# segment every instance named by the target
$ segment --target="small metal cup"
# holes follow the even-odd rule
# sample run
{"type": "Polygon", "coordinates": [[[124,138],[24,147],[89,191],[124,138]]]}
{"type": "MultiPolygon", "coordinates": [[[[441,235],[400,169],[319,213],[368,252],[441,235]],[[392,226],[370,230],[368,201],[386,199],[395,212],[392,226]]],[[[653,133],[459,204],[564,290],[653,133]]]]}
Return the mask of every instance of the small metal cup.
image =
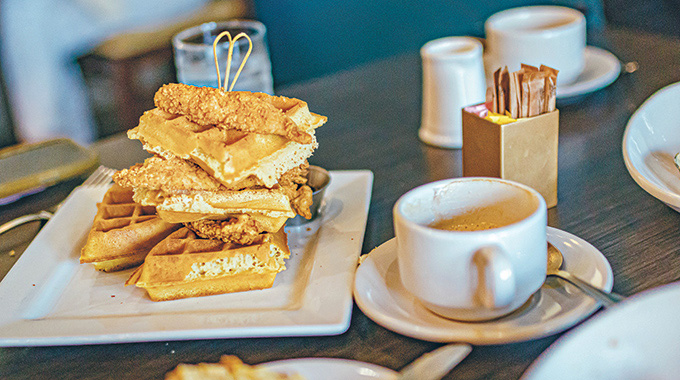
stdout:
{"type": "Polygon", "coordinates": [[[286,225],[291,226],[299,226],[311,222],[318,216],[320,207],[324,196],[324,193],[330,182],[330,175],[328,171],[318,166],[310,165],[307,176],[307,185],[311,187],[313,191],[312,200],[312,204],[310,207],[311,215],[312,215],[311,219],[307,219],[299,215],[297,215],[293,218],[287,221],[286,225]]]}

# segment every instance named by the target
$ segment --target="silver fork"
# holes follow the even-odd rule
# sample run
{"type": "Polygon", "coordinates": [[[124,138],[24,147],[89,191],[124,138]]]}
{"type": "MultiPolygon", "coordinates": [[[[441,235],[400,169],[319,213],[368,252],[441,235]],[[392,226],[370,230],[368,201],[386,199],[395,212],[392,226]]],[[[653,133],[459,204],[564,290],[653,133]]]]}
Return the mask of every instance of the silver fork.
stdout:
{"type": "Polygon", "coordinates": [[[112,177],[116,170],[107,167],[102,165],[97,168],[79,187],[94,187],[106,185],[112,181],[112,177]]]}
{"type": "MultiPolygon", "coordinates": [[[[43,210],[37,213],[21,216],[16,218],[1,225],[0,226],[0,235],[16,227],[33,221],[42,220],[48,220],[54,215],[51,211],[43,210]]],[[[107,185],[112,181],[112,175],[117,171],[115,170],[104,166],[100,166],[78,187],[95,187],[107,185]]],[[[62,204],[60,203],[54,207],[55,212],[62,204]]]]}

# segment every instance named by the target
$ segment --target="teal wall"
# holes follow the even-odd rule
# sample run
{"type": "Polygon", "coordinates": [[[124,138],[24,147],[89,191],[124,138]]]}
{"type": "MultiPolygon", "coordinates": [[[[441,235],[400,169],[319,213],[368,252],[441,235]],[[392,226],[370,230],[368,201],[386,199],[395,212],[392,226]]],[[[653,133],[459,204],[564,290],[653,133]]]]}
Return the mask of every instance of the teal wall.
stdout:
{"type": "Polygon", "coordinates": [[[523,1],[519,0],[479,1],[443,0],[424,1],[356,0],[337,1],[325,0],[308,1],[294,0],[253,0],[256,15],[268,28],[268,39],[273,66],[275,84],[279,85],[313,78],[389,56],[411,51],[416,51],[427,41],[444,36],[461,35],[483,36],[483,25],[486,18],[500,10],[525,5],[558,4],[577,8],[585,14],[590,28],[601,28],[604,23],[602,0],[523,1]]]}

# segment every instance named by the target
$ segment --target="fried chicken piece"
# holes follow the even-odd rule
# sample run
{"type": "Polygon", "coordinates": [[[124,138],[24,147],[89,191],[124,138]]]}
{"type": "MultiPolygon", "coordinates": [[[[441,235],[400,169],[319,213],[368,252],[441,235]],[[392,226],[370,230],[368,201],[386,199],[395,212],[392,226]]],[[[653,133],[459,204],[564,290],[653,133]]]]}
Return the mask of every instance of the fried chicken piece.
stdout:
{"type": "Polygon", "coordinates": [[[215,125],[227,129],[234,129],[246,132],[280,135],[301,144],[309,144],[313,141],[312,137],[303,126],[298,125],[270,102],[267,98],[278,98],[266,94],[243,92],[226,92],[217,88],[192,86],[183,84],[173,83],[162,86],[156,93],[154,98],[155,106],[169,113],[184,115],[191,121],[201,125],[215,125]]]}
{"type": "Polygon", "coordinates": [[[285,187],[293,187],[293,185],[303,185],[307,184],[307,177],[309,166],[308,160],[297,167],[292,169],[287,172],[280,178],[278,182],[280,186],[285,187]]]}
{"type": "Polygon", "coordinates": [[[205,219],[183,224],[196,233],[200,237],[208,239],[218,239],[227,242],[231,242],[242,245],[250,245],[258,241],[264,235],[260,235],[265,231],[266,227],[259,223],[257,219],[253,218],[248,214],[238,214],[230,217],[224,220],[213,220],[205,219]]]}
{"type": "Polygon", "coordinates": [[[279,180],[279,185],[283,188],[285,193],[290,200],[291,206],[296,213],[307,219],[311,219],[312,215],[310,209],[313,201],[312,197],[313,191],[310,186],[307,185],[307,176],[309,164],[306,161],[304,164],[286,173],[288,175],[282,176],[279,180]]]}
{"type": "Polygon", "coordinates": [[[291,206],[296,213],[302,216],[307,219],[311,219],[312,215],[310,209],[311,204],[312,206],[312,198],[313,192],[311,188],[306,185],[302,185],[296,189],[293,187],[283,187],[284,191],[290,200],[291,206]]]}
{"type": "MultiPolygon", "coordinates": [[[[128,169],[124,169],[114,174],[114,181],[124,187],[138,188],[142,187],[150,190],[175,191],[180,190],[229,191],[236,191],[248,188],[258,188],[265,187],[257,177],[253,176],[248,177],[229,186],[222,184],[197,165],[189,161],[172,156],[167,159],[159,156],[153,156],[140,163],[134,165],[128,169]]],[[[280,177],[278,186],[296,188],[300,184],[306,183],[306,170],[308,163],[304,164],[289,170],[280,177]]]]}
{"type": "Polygon", "coordinates": [[[113,177],[114,182],[124,187],[139,188],[145,188],[151,190],[171,191],[184,190],[221,191],[230,190],[240,190],[240,188],[232,189],[228,189],[221,183],[211,176],[197,165],[188,161],[175,157],[169,159],[165,159],[159,156],[147,158],[144,163],[139,163],[115,173],[113,177]]]}
{"type": "MultiPolygon", "coordinates": [[[[168,194],[181,194],[196,191],[204,191],[214,193],[233,191],[267,189],[254,177],[249,177],[229,187],[225,186],[194,163],[174,157],[168,159],[158,156],[149,158],[142,164],[138,164],[115,173],[113,177],[114,181],[121,186],[152,191],[158,191],[168,194]]],[[[290,202],[290,206],[294,212],[308,219],[311,218],[310,206],[312,202],[312,191],[310,187],[305,185],[308,162],[305,163],[284,173],[272,190],[282,192],[290,202]]]]}

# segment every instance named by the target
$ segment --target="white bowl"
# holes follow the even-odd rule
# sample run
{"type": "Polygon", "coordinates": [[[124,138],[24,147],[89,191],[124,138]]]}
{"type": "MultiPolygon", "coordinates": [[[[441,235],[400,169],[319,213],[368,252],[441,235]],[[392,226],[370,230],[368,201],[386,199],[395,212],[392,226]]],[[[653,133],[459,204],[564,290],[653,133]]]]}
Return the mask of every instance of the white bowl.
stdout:
{"type": "Polygon", "coordinates": [[[677,323],[680,312],[680,283],[676,283],[656,288],[633,296],[613,307],[606,310],[567,333],[551,345],[528,369],[520,380],[569,380],[573,379],[586,380],[638,380],[642,379],[665,380],[676,380],[680,371],[680,362],[678,352],[678,343],[680,339],[680,330],[677,323]]]}
{"type": "Polygon", "coordinates": [[[627,124],[623,139],[623,157],[628,171],[637,184],[650,194],[680,213],[680,172],[674,165],[673,158],[680,150],[680,120],[676,115],[680,100],[680,83],[676,83],[659,90],[643,103],[633,115],[627,124]]]}

